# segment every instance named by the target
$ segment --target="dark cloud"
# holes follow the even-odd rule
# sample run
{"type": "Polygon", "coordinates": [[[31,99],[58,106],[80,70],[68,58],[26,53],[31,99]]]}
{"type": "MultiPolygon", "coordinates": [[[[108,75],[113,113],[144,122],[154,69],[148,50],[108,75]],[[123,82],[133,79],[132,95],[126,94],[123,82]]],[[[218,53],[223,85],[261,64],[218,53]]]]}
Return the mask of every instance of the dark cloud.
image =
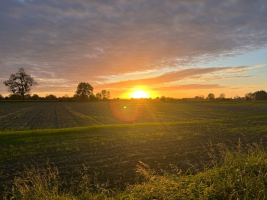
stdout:
{"type": "Polygon", "coordinates": [[[200,60],[214,59],[223,56],[228,56],[240,54],[244,52],[266,47],[267,41],[267,2],[260,0],[251,1],[235,0],[216,1],[212,0],[198,1],[194,0],[188,1],[137,0],[133,1],[119,0],[115,1],[81,0],[74,1],[68,0],[49,0],[45,1],[31,0],[0,0],[0,56],[1,77],[8,77],[10,73],[14,73],[19,67],[23,67],[33,75],[41,79],[64,79],[66,84],[72,84],[84,81],[95,83],[102,80],[99,76],[108,76],[147,70],[177,67],[182,66],[189,66],[200,60]]]}

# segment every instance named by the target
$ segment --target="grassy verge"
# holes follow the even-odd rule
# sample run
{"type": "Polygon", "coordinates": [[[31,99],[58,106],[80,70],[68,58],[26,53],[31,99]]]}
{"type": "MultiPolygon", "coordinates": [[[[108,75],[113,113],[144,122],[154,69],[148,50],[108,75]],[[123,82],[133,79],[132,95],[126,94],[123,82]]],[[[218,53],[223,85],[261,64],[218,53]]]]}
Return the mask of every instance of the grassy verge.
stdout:
{"type": "Polygon", "coordinates": [[[213,168],[207,169],[197,174],[193,175],[189,173],[184,174],[177,168],[177,174],[171,174],[157,175],[147,164],[140,163],[137,172],[147,180],[142,183],[128,186],[124,191],[108,190],[103,186],[98,185],[87,176],[86,171],[82,173],[82,179],[73,181],[70,188],[64,188],[65,182],[61,177],[56,167],[47,166],[46,168],[31,167],[26,169],[26,171],[19,176],[15,178],[11,192],[6,194],[6,198],[21,199],[114,199],[205,199],[267,199],[267,153],[263,146],[254,145],[243,148],[239,146],[234,150],[225,149],[221,151],[220,158],[214,156],[214,161],[221,160],[220,163],[215,164],[213,168]]]}
{"type": "Polygon", "coordinates": [[[163,176],[154,175],[153,171],[148,166],[144,165],[139,167],[139,172],[144,175],[148,180],[142,184],[131,186],[121,195],[130,199],[248,199],[267,199],[267,182],[266,178],[267,174],[267,154],[263,147],[255,146],[254,147],[250,147],[246,150],[241,150],[240,148],[234,151],[225,150],[223,153],[223,162],[219,166],[215,166],[211,169],[209,169],[195,175],[174,175],[166,174],[163,176]]]}

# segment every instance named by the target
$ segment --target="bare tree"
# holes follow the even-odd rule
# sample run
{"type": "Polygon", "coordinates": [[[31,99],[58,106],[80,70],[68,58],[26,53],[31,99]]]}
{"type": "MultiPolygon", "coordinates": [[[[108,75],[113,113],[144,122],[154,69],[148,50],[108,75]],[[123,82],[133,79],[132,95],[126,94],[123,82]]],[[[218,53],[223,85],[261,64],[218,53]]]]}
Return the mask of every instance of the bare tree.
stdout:
{"type": "Polygon", "coordinates": [[[14,92],[13,93],[14,95],[18,95],[21,96],[23,103],[25,100],[25,94],[29,93],[32,87],[38,84],[37,83],[37,82],[33,80],[35,79],[28,74],[27,75],[25,71],[23,68],[19,68],[18,72],[15,74],[11,74],[9,80],[3,81],[4,85],[8,87],[8,91],[14,92]]]}

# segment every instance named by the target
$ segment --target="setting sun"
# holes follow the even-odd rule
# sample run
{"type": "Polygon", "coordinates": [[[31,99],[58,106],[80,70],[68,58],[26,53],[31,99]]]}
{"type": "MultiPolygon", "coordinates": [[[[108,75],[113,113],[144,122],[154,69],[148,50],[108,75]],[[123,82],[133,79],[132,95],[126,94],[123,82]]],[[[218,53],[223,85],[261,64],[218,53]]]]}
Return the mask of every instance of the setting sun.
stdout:
{"type": "Polygon", "coordinates": [[[142,90],[136,90],[138,91],[133,91],[135,92],[131,93],[131,97],[134,98],[149,98],[148,92],[146,92],[142,90]]]}
{"type": "Polygon", "coordinates": [[[72,199],[267,199],[267,48],[267,0],[180,0],[141,0],[137,1],[123,0],[46,0],[0,0],[0,186],[0,199],[72,199]]]}

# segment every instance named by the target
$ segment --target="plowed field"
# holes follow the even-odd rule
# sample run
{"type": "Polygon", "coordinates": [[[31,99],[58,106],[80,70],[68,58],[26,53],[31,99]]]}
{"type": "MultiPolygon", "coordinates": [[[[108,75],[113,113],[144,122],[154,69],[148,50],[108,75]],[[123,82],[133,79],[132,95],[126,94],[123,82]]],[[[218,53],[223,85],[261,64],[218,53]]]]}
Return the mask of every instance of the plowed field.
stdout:
{"type": "Polygon", "coordinates": [[[159,174],[164,170],[168,172],[175,173],[174,165],[186,172],[187,168],[193,172],[197,172],[210,164],[209,151],[218,151],[221,144],[230,147],[236,145],[240,139],[243,143],[251,144],[255,142],[260,142],[265,146],[267,141],[267,103],[261,102],[235,102],[231,103],[219,102],[169,102],[131,101],[119,101],[112,105],[107,101],[105,102],[85,102],[81,103],[71,102],[46,102],[16,103],[0,103],[0,124],[1,128],[0,137],[0,179],[1,191],[4,191],[4,185],[10,185],[17,174],[23,170],[25,166],[35,165],[44,166],[48,162],[59,167],[60,175],[68,180],[72,177],[79,177],[80,171],[84,170],[94,179],[110,187],[124,187],[126,183],[136,183],[136,165],[141,161],[147,164],[159,174]]]}

